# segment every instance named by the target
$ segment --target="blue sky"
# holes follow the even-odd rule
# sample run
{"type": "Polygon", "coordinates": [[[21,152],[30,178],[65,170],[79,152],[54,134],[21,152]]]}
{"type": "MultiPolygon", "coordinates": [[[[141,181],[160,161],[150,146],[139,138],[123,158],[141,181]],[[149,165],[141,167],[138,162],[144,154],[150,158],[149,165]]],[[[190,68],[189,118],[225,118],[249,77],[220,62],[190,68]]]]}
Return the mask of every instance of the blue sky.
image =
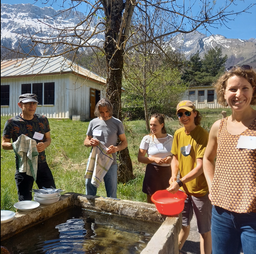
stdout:
{"type": "MultiPolygon", "coordinates": [[[[216,28],[210,28],[210,32],[213,34],[219,34],[224,36],[228,38],[237,38],[246,40],[252,38],[256,38],[256,6],[255,6],[248,11],[251,13],[243,13],[238,16],[234,16],[232,20],[228,22],[227,27],[224,26],[216,28]]],[[[1,3],[15,4],[24,3],[30,3],[40,7],[51,6],[55,9],[60,9],[63,2],[63,0],[40,0],[36,2],[33,0],[1,0],[1,3]],[[48,4],[42,4],[46,2],[48,4]]],[[[256,3],[256,0],[237,0],[237,5],[233,11],[239,11],[247,6],[252,3],[256,3]]],[[[198,30],[198,31],[207,35],[209,37],[210,33],[203,30],[198,30]]],[[[68,0],[64,0],[65,3],[71,2],[68,0]]],[[[223,0],[217,0],[223,3],[223,0]]]]}

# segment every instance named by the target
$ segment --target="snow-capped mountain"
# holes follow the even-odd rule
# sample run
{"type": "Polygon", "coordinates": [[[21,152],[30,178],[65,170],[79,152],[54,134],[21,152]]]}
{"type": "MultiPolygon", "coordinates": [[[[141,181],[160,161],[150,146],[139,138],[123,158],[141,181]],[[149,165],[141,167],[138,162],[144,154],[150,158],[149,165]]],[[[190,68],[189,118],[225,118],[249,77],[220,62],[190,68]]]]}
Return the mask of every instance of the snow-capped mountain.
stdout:
{"type": "Polygon", "coordinates": [[[256,68],[256,38],[251,38],[250,40],[234,39],[229,39],[221,35],[213,35],[207,36],[196,31],[189,34],[180,34],[174,37],[170,42],[171,47],[177,50],[179,50],[185,54],[186,58],[188,58],[198,52],[200,56],[203,56],[209,49],[217,47],[221,47],[223,55],[227,55],[228,59],[226,65],[229,66],[237,64],[251,64],[256,68]]]}
{"type": "MultiPolygon", "coordinates": [[[[57,35],[56,30],[50,27],[59,27],[57,28],[69,27],[73,27],[79,23],[83,18],[83,14],[80,12],[71,12],[62,14],[51,7],[40,8],[30,4],[17,4],[13,5],[7,4],[1,4],[1,44],[9,48],[17,48],[20,43],[21,43],[19,39],[23,37],[22,42],[23,50],[30,42],[30,34],[35,35],[39,38],[43,38],[50,37],[54,39],[57,35]]],[[[220,35],[213,35],[207,36],[196,31],[188,34],[181,34],[177,35],[168,43],[174,50],[178,50],[185,54],[186,58],[189,58],[199,50],[200,56],[202,56],[211,48],[218,46],[222,48],[223,54],[228,56],[227,66],[238,64],[250,64],[256,68],[256,37],[249,40],[233,39],[229,39],[220,35]]],[[[45,54],[49,53],[49,49],[42,46],[38,46],[33,50],[39,55],[45,54]]],[[[104,34],[98,33],[93,42],[99,44],[104,40],[104,34]]],[[[91,23],[91,27],[87,28],[88,33],[95,28],[91,23]]]]}
{"type": "MultiPolygon", "coordinates": [[[[82,19],[83,21],[83,15],[81,12],[77,12],[71,11],[63,13],[55,10],[51,7],[45,7],[41,8],[30,4],[1,4],[1,45],[11,48],[16,48],[22,44],[24,50],[26,49],[26,45],[30,44],[30,36],[32,35],[37,38],[47,38],[51,37],[53,42],[55,40],[62,28],[65,28],[66,33],[70,33],[71,40],[74,32],[72,29],[67,29],[77,26],[82,19]]],[[[37,54],[40,55],[49,53],[45,47],[41,45],[42,46],[38,46],[34,49],[37,54]]],[[[104,34],[99,34],[94,42],[95,43],[100,43],[104,38],[104,34]]],[[[88,32],[95,30],[93,26],[86,28],[88,32]]],[[[77,30],[79,32],[79,26],[77,30]]]]}

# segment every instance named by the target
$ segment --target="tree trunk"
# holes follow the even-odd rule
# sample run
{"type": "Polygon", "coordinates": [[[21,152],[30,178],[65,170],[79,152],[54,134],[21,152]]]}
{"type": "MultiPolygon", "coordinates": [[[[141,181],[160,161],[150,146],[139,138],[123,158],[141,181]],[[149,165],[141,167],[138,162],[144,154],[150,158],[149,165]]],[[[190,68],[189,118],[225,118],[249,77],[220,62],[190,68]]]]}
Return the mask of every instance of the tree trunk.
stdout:
{"type": "Polygon", "coordinates": [[[147,95],[145,91],[144,92],[143,98],[144,102],[144,114],[146,123],[146,127],[148,132],[150,131],[149,120],[148,106],[147,103],[147,95]]]}
{"type": "Polygon", "coordinates": [[[143,93],[144,107],[144,111],[146,126],[148,133],[150,130],[149,121],[149,117],[147,101],[147,90],[146,92],[147,86],[147,69],[146,54],[144,56],[145,59],[143,71],[143,93]]]}
{"type": "MultiPolygon", "coordinates": [[[[121,89],[122,83],[123,61],[123,55],[124,51],[122,45],[124,40],[124,36],[119,34],[120,30],[120,26],[122,17],[122,13],[124,9],[123,2],[121,1],[116,1],[112,3],[111,7],[107,9],[106,18],[106,23],[107,23],[105,35],[105,40],[104,49],[106,54],[107,68],[108,77],[107,78],[107,96],[110,100],[113,106],[113,116],[118,118],[122,121],[121,110],[121,89]],[[119,40],[117,36],[121,36],[119,40]],[[119,41],[119,44],[116,42],[119,41]]],[[[134,178],[133,173],[132,163],[130,157],[128,147],[122,151],[118,153],[119,162],[118,171],[118,181],[125,183],[126,182],[134,178]]]]}
{"type": "MultiPolygon", "coordinates": [[[[147,58],[148,54],[147,43],[144,43],[144,60],[143,77],[143,89],[144,107],[144,112],[145,116],[146,126],[148,132],[150,131],[149,120],[148,108],[147,101],[147,70],[148,72],[147,66],[148,68],[147,61],[148,60],[147,58]]],[[[148,28],[147,17],[147,4],[146,0],[145,1],[145,25],[144,38],[144,42],[146,42],[147,38],[147,32],[146,32],[148,28]]]]}

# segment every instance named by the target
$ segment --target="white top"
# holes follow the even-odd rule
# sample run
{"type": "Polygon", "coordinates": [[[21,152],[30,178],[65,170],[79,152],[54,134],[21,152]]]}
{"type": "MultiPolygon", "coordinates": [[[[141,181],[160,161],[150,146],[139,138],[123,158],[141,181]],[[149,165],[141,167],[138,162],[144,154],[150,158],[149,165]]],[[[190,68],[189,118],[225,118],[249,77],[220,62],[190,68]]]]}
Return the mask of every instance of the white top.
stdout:
{"type": "MultiPolygon", "coordinates": [[[[140,149],[146,150],[148,156],[164,158],[171,155],[171,149],[173,140],[173,136],[169,134],[167,134],[167,136],[163,138],[157,138],[154,136],[148,135],[144,136],[142,140],[140,145],[140,149]]],[[[158,164],[154,162],[151,164],[162,166],[168,166],[171,164],[158,164]]]]}

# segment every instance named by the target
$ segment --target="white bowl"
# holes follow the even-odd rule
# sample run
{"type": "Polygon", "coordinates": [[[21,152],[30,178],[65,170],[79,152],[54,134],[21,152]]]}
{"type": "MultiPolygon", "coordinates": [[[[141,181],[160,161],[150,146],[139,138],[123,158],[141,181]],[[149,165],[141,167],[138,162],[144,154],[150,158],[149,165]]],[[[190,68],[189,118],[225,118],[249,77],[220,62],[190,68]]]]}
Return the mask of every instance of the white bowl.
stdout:
{"type": "Polygon", "coordinates": [[[8,210],[1,210],[1,224],[4,223],[5,223],[9,222],[13,220],[15,216],[15,212],[8,210]]]}
{"type": "Polygon", "coordinates": [[[34,195],[34,200],[36,197],[36,199],[41,201],[42,199],[42,201],[47,200],[54,200],[60,197],[61,196],[59,193],[57,196],[56,194],[53,198],[52,196],[48,197],[49,196],[45,197],[41,197],[36,195],[34,195]]]}
{"type": "Polygon", "coordinates": [[[20,201],[14,204],[14,206],[15,208],[20,210],[23,211],[31,210],[36,208],[40,206],[40,203],[34,201],[26,200],[24,201],[20,201]]]}
{"type": "Polygon", "coordinates": [[[52,198],[44,198],[36,197],[35,195],[34,200],[36,201],[43,205],[46,205],[56,203],[58,200],[59,202],[60,196],[59,194],[59,196],[52,198]]]}
{"type": "Polygon", "coordinates": [[[54,198],[58,196],[59,194],[60,196],[60,192],[64,191],[60,189],[48,188],[44,188],[42,189],[33,189],[34,193],[34,196],[44,198],[42,197],[50,198],[54,198]]]}
{"type": "Polygon", "coordinates": [[[35,192],[34,197],[42,198],[46,198],[44,199],[48,198],[47,199],[59,197],[61,195],[58,193],[53,193],[49,194],[41,193],[36,193],[35,192]]]}

